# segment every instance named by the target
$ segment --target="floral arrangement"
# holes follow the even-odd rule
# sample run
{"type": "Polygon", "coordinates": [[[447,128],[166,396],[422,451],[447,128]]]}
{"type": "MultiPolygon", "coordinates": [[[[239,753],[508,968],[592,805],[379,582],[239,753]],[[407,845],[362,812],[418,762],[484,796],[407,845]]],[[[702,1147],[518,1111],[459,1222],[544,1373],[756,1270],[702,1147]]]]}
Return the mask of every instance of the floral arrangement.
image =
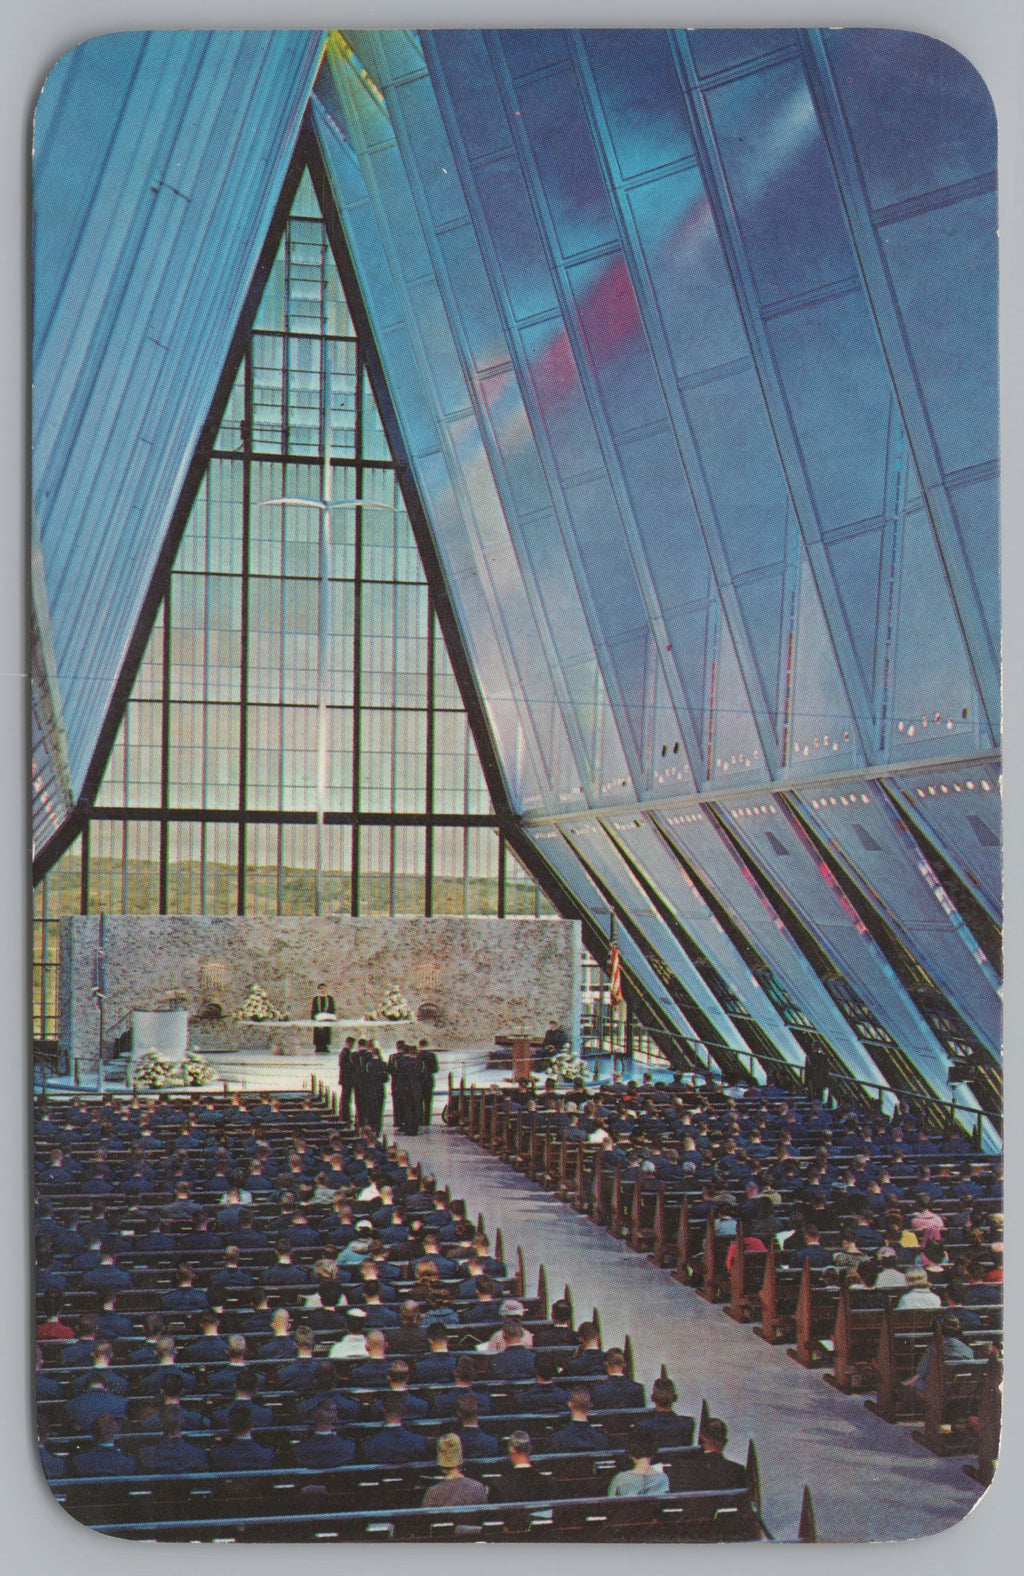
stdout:
{"type": "Polygon", "coordinates": [[[285,1013],[274,1005],[265,989],[257,984],[253,984],[248,996],[242,1006],[234,1015],[236,1021],[257,1022],[279,1021],[285,1018],[285,1013]]]}
{"type": "Polygon", "coordinates": [[[132,1071],[132,1080],[136,1088],[161,1089],[174,1085],[201,1086],[211,1081],[215,1075],[214,1070],[204,1058],[190,1051],[181,1062],[166,1059],[154,1051],[149,1051],[139,1058],[132,1071]]]}
{"type": "Polygon", "coordinates": [[[562,1051],[553,1056],[549,1065],[549,1075],[553,1076],[562,1082],[571,1083],[578,1079],[586,1079],[586,1066],[579,1058],[574,1058],[570,1051],[562,1051]]]}
{"type": "Polygon", "coordinates": [[[367,1021],[379,1020],[393,1022],[401,1021],[412,1017],[412,1011],[409,1003],[398,988],[391,988],[386,993],[374,1012],[367,1015],[367,1021]]]}
{"type": "Polygon", "coordinates": [[[202,1086],[212,1081],[215,1076],[215,1070],[208,1061],[197,1053],[189,1051],[180,1066],[182,1081],[188,1086],[202,1086]]]}

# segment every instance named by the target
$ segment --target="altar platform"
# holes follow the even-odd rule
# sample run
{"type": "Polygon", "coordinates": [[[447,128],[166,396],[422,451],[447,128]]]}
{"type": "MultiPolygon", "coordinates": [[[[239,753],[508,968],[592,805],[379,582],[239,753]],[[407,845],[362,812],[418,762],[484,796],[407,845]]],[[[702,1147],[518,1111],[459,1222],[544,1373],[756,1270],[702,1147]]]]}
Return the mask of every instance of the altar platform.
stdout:
{"type": "MultiPolygon", "coordinates": [[[[204,1049],[201,1053],[214,1070],[214,1080],[206,1087],[217,1090],[289,1091],[310,1088],[314,1076],[330,1087],[337,1086],[339,1041],[327,1055],[316,1054],[310,1042],[291,1052],[276,1055],[268,1049],[250,1049],[225,1053],[204,1049]]],[[[490,1067],[491,1045],[450,1051],[438,1050],[439,1070],[435,1086],[435,1114],[439,1113],[447,1098],[447,1084],[449,1072],[457,1084],[462,1079],[480,1086],[509,1082],[509,1070],[490,1067]]],[[[47,1074],[46,1088],[56,1095],[73,1092],[96,1093],[98,1080],[95,1069],[81,1071],[77,1086],[72,1076],[47,1074]]],[[[126,1083],[127,1060],[120,1059],[106,1065],[101,1086],[105,1091],[121,1094],[130,1092],[126,1083]]],[[[672,1076],[668,1067],[627,1061],[623,1076],[639,1078],[649,1071],[657,1081],[672,1076]]],[[[607,1079],[612,1071],[607,1054],[597,1064],[597,1077],[607,1079]]],[[[595,1064],[592,1058],[585,1061],[588,1083],[595,1077],[595,1064]]],[[[390,1126],[390,1097],[386,1102],[385,1128],[390,1126]]],[[[40,1091],[41,1077],[37,1066],[35,1080],[36,1092],[40,1091]]],[[[202,1093],[202,1085],[193,1092],[202,1093]]]]}

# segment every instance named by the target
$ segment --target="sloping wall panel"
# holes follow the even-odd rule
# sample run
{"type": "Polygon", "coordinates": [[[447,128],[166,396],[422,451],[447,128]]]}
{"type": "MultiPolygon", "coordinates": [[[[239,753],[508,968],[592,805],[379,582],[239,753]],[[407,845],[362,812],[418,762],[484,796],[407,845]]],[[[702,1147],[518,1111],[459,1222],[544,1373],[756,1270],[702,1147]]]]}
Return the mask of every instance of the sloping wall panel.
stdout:
{"type": "Polygon", "coordinates": [[[913,957],[918,959],[985,1045],[998,1056],[1002,1038],[1002,1011],[996,976],[979,964],[962,932],[956,926],[925,877],[921,856],[908,837],[900,836],[880,787],[871,783],[858,794],[822,795],[807,792],[799,797],[805,811],[839,851],[863,891],[885,915],[913,957]]]}
{"type": "Polygon", "coordinates": [[[115,34],[84,43],[58,61],[43,87],[36,124],[33,200],[36,284],[33,330],[33,504],[41,548],[72,788],[82,784],[161,545],[222,369],[293,147],[322,48],[321,33],[183,33],[115,34]]]}

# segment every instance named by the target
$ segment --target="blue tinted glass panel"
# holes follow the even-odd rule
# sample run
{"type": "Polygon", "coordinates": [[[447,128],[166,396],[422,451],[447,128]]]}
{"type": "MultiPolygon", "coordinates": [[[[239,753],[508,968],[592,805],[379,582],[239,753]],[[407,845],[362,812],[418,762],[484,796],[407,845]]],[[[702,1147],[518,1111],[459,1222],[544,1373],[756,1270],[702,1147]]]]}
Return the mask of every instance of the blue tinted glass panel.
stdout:
{"type": "Polygon", "coordinates": [[[568,71],[519,85],[518,96],[523,128],[526,133],[562,254],[567,257],[616,238],[612,208],[578,90],[568,71]]]}
{"type": "Polygon", "coordinates": [[[990,193],[883,227],[883,242],[909,344],[946,472],[991,460],[998,454],[998,416],[994,370],[998,363],[996,300],[997,259],[996,199],[990,193]]]}
{"type": "Polygon", "coordinates": [[[799,67],[788,64],[708,91],[707,100],[754,280],[762,301],[780,300],[852,275],[854,264],[835,185],[807,84],[799,67]]]}
{"type": "Polygon", "coordinates": [[[748,344],[710,206],[699,171],[688,169],[629,191],[628,200],[657,300],[657,310],[666,335],[676,374],[681,378],[747,356],[748,344]]]}
{"type": "Polygon", "coordinates": [[[621,174],[627,178],[692,155],[693,149],[684,102],[668,36],[658,29],[627,29],[610,31],[591,30],[582,34],[583,44],[592,69],[621,174]]]}
{"type": "Polygon", "coordinates": [[[872,205],[878,208],[991,172],[996,166],[996,126],[991,97],[973,65],[947,45],[923,34],[865,29],[837,29],[823,35],[872,205]]]}

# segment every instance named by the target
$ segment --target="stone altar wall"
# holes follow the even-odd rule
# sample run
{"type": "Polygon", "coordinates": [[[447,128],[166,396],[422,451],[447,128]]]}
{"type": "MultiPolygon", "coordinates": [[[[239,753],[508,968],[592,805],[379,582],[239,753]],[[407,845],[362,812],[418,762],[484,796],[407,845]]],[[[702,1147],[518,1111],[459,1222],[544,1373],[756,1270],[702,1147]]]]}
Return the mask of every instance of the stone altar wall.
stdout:
{"type": "MultiPolygon", "coordinates": [[[[324,980],[336,1000],[339,1018],[358,1018],[375,1008],[390,988],[397,987],[415,1013],[425,1005],[437,1007],[440,1018],[408,1032],[411,1038],[426,1034],[438,1048],[457,1050],[491,1045],[496,1034],[526,1029],[543,1031],[552,1018],[571,1028],[578,1020],[580,929],[578,922],[559,919],[222,917],[190,916],[105,916],[104,925],[106,983],[105,1040],[108,1045],[132,1011],[182,1004],[194,1020],[214,1001],[229,1021],[257,983],[288,1017],[307,1018],[318,981],[324,980]]],[[[72,916],[60,922],[59,992],[62,1048],[88,1066],[97,1062],[99,1013],[92,994],[100,917],[72,916]]],[[[203,1051],[269,1044],[268,1025],[258,1029],[230,1022],[196,1024],[192,1042],[203,1051]]]]}

